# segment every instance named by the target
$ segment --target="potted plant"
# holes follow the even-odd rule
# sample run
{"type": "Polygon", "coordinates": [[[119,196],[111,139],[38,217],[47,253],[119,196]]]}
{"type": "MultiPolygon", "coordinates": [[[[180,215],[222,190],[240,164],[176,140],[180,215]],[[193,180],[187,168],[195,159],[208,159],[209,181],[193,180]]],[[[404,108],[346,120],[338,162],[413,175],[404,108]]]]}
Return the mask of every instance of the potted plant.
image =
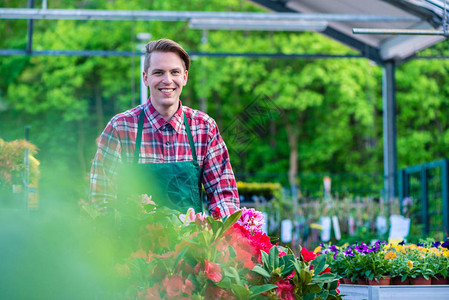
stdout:
{"type": "Polygon", "coordinates": [[[334,261],[330,263],[332,270],[342,277],[350,278],[352,282],[356,282],[360,284],[366,284],[368,279],[373,284],[379,284],[381,280],[383,285],[389,283],[390,274],[392,267],[391,259],[383,252],[386,242],[382,241],[378,241],[373,245],[368,245],[364,243],[350,245],[343,249],[339,249],[335,246],[331,246],[321,251],[332,257],[334,261]],[[345,267],[345,271],[341,269],[345,267]]]}
{"type": "MultiPolygon", "coordinates": [[[[253,209],[244,208],[223,219],[215,219],[202,213],[197,214],[191,209],[185,215],[172,210],[146,205],[146,210],[137,219],[137,226],[132,225],[132,218],[139,209],[129,212],[130,204],[122,208],[118,207],[112,216],[114,220],[121,220],[119,234],[113,233],[111,239],[121,240],[119,244],[126,246],[119,257],[115,257],[116,265],[115,272],[122,276],[119,280],[124,287],[121,298],[140,299],[291,299],[299,298],[308,299],[341,299],[338,289],[338,276],[330,272],[325,255],[313,256],[310,261],[303,255],[297,256],[289,249],[272,244],[269,237],[260,229],[263,224],[263,215],[253,209]],[[127,251],[134,248],[133,252],[124,257],[127,251]],[[127,216],[123,215],[123,208],[128,212],[127,216]]],[[[95,215],[90,209],[84,208],[91,214],[95,215]]],[[[301,253],[306,253],[306,248],[301,253]]]]}
{"type": "Polygon", "coordinates": [[[408,249],[405,252],[405,256],[407,260],[408,272],[408,277],[410,277],[410,283],[413,285],[431,285],[431,277],[435,275],[434,267],[430,263],[429,259],[431,256],[428,249],[422,245],[410,245],[408,249]]]}

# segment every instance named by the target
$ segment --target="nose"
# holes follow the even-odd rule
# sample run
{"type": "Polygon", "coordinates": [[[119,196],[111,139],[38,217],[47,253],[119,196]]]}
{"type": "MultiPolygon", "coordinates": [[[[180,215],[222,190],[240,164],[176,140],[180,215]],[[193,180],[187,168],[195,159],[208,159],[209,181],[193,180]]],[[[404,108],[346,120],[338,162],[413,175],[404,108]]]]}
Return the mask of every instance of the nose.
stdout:
{"type": "Polygon", "coordinates": [[[168,72],[166,72],[163,77],[162,82],[165,84],[170,84],[172,81],[172,77],[170,73],[168,72]]]}

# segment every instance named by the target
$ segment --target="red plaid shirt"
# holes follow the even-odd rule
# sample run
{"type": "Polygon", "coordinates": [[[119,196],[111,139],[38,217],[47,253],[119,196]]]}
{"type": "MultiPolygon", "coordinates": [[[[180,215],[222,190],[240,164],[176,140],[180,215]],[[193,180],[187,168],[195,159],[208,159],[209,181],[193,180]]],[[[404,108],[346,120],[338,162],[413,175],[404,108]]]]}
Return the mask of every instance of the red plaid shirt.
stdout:
{"type": "Polygon", "coordinates": [[[234,175],[231,167],[227,149],[214,120],[206,114],[182,105],[181,101],[177,111],[170,120],[166,121],[155,109],[150,100],[145,104],[141,105],[117,115],[112,118],[102,133],[98,141],[98,148],[92,166],[90,177],[90,195],[92,201],[102,201],[106,203],[117,198],[117,192],[115,184],[117,173],[117,168],[123,161],[130,162],[134,154],[138,123],[139,112],[144,109],[146,117],[143,126],[139,163],[161,163],[185,161],[193,160],[188,138],[183,121],[183,110],[188,120],[197,153],[197,160],[203,172],[202,182],[209,200],[209,212],[215,217],[229,215],[239,208],[239,198],[234,175]]]}

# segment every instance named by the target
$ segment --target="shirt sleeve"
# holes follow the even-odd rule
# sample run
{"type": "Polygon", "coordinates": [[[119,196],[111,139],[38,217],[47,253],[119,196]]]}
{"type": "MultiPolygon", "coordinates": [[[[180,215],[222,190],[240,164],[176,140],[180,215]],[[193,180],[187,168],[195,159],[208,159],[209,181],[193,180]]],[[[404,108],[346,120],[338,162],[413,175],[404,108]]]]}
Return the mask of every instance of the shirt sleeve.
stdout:
{"type": "Polygon", "coordinates": [[[119,136],[117,131],[114,127],[112,121],[110,121],[98,139],[98,148],[92,164],[90,176],[90,201],[101,205],[109,202],[117,198],[116,182],[117,176],[117,169],[118,165],[121,161],[121,149],[119,136]]]}
{"type": "Polygon", "coordinates": [[[231,214],[239,209],[239,197],[235,177],[230,162],[228,150],[220,134],[215,122],[214,121],[212,129],[209,133],[209,141],[206,155],[203,162],[203,173],[202,182],[205,188],[206,193],[209,200],[209,213],[215,218],[223,217],[231,214]]]}

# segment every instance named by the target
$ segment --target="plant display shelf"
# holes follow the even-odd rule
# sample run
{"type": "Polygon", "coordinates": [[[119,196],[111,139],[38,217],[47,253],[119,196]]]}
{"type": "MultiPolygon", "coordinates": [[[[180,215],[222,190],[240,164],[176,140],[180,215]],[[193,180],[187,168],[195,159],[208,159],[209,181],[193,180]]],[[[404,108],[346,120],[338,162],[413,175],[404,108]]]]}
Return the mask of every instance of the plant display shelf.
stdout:
{"type": "Polygon", "coordinates": [[[347,295],[342,298],[345,300],[364,300],[362,299],[371,300],[398,299],[417,300],[429,299],[436,300],[449,300],[449,285],[429,285],[425,286],[413,285],[393,285],[377,286],[363,285],[341,284],[339,288],[341,295],[347,295]]]}

